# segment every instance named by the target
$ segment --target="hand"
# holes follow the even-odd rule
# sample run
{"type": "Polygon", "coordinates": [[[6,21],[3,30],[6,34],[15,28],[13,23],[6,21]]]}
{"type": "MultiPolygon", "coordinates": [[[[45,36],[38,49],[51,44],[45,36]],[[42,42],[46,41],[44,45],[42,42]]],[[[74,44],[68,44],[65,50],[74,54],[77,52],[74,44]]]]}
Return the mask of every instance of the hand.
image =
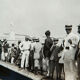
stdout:
{"type": "Polygon", "coordinates": [[[23,45],[20,46],[23,47],[23,45]]]}
{"type": "Polygon", "coordinates": [[[73,48],[76,48],[76,45],[72,45],[73,48]]]}
{"type": "Polygon", "coordinates": [[[71,44],[72,44],[72,40],[70,39],[67,41],[71,44]]]}
{"type": "Polygon", "coordinates": [[[61,57],[60,55],[59,60],[61,57]]]}

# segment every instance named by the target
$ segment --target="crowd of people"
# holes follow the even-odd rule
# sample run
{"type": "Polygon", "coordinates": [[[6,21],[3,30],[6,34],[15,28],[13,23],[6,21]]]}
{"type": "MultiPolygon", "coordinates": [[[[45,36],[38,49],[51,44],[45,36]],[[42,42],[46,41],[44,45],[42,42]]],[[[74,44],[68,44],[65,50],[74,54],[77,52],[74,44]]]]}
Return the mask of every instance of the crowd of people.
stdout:
{"type": "Polygon", "coordinates": [[[55,72],[56,76],[56,80],[63,80],[61,79],[68,80],[80,80],[80,68],[79,70],[80,64],[80,48],[79,50],[80,46],[79,38],[80,32],[80,24],[78,27],[78,35],[73,33],[72,30],[72,25],[65,25],[65,29],[67,34],[65,38],[64,37],[62,41],[61,41],[57,38],[52,39],[50,36],[50,34],[51,34],[49,30],[48,30],[45,32],[46,38],[44,42],[45,43],[40,43],[40,40],[36,38],[34,38],[30,39],[29,37],[25,37],[25,41],[18,41],[17,45],[17,47],[15,43],[13,43],[12,42],[11,47],[5,38],[3,41],[0,41],[0,58],[2,61],[9,62],[14,65],[16,65],[20,68],[18,69],[21,70],[25,69],[29,71],[34,73],[35,74],[40,74],[45,76],[41,79],[46,79],[50,80],[48,79],[54,80],[55,75],[54,74],[55,72]],[[64,78],[62,78],[62,77],[62,72],[64,76],[64,78]]]}

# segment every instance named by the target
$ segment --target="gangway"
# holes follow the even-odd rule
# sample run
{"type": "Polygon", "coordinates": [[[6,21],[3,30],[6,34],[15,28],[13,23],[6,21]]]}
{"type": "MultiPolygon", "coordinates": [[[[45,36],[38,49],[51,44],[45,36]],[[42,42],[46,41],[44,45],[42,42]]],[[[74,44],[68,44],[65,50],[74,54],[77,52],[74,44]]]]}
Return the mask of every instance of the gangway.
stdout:
{"type": "Polygon", "coordinates": [[[23,69],[24,70],[19,70],[19,68],[15,65],[12,64],[8,62],[4,62],[0,60],[0,65],[6,68],[15,72],[24,76],[33,80],[41,80],[42,76],[40,75],[36,75],[30,72],[23,69]]]}

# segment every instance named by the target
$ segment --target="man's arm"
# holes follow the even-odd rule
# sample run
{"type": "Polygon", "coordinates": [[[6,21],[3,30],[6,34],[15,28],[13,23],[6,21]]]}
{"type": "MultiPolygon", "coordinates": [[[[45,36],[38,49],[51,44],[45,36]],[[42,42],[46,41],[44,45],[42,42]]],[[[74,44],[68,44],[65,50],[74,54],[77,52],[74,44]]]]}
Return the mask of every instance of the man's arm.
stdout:
{"type": "Polygon", "coordinates": [[[76,48],[78,44],[79,40],[79,37],[78,36],[74,34],[74,35],[71,36],[71,40],[70,38],[68,41],[71,45],[71,47],[76,48]]]}

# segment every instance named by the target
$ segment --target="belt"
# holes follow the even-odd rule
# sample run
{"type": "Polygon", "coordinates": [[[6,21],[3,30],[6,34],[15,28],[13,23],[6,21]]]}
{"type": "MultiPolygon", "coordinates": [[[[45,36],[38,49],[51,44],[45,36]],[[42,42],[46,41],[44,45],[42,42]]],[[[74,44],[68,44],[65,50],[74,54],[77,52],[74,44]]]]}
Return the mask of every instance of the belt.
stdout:
{"type": "Polygon", "coordinates": [[[65,49],[69,50],[69,46],[66,46],[65,49]]]}
{"type": "Polygon", "coordinates": [[[25,51],[30,51],[30,49],[23,49],[25,50],[20,50],[24,52],[25,51]]]}

